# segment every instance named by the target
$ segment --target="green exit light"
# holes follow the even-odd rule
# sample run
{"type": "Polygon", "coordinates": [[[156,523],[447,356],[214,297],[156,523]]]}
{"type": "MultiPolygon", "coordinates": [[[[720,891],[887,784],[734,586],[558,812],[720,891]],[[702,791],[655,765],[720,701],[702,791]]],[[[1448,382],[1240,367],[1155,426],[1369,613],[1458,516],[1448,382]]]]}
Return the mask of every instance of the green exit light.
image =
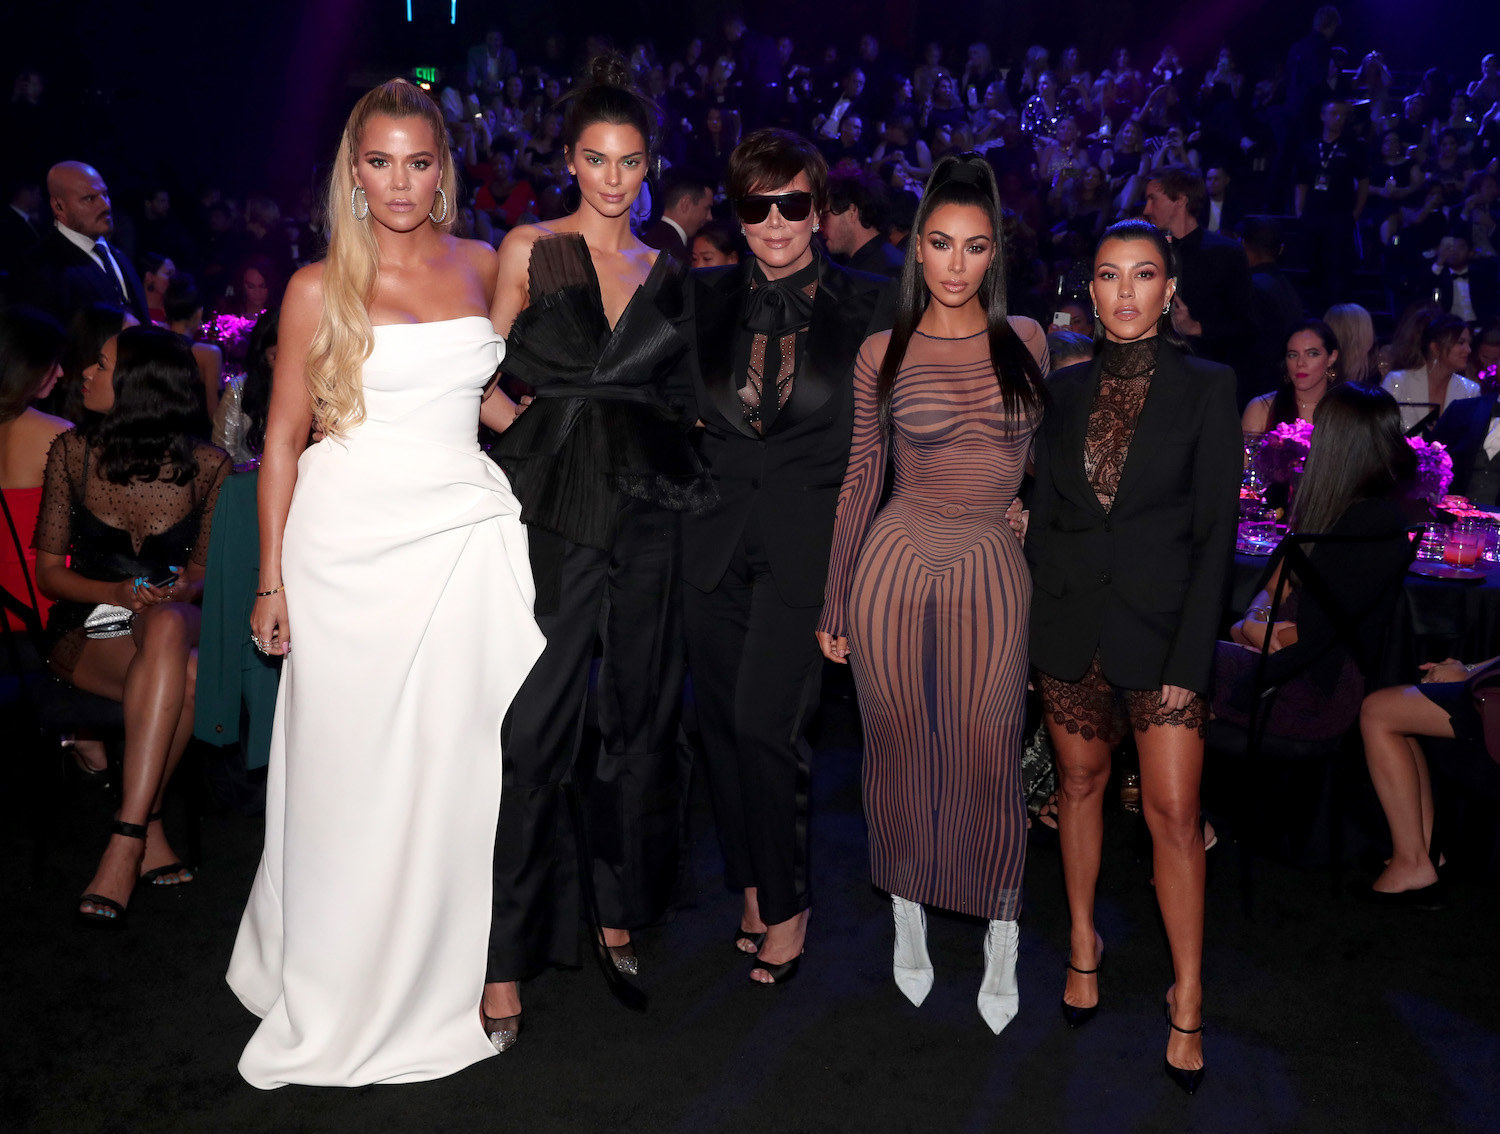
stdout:
{"type": "Polygon", "coordinates": [[[422,82],[435,83],[437,78],[437,67],[419,67],[414,68],[415,77],[422,82]]]}

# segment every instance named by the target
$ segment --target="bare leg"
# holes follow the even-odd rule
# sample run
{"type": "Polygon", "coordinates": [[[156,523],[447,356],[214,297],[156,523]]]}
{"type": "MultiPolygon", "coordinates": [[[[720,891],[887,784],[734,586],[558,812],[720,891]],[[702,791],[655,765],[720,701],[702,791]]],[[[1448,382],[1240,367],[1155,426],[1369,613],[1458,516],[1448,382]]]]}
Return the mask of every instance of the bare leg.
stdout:
{"type": "MultiPolygon", "coordinates": [[[[1143,811],[1153,840],[1153,863],[1157,896],[1172,956],[1175,984],[1167,996],[1173,1022],[1180,1028],[1196,1028],[1202,1023],[1202,960],[1204,913],[1205,865],[1199,794],[1205,744],[1195,728],[1154,725],[1136,733],[1141,769],[1143,811]]],[[[1166,1058],[1176,1067],[1191,1070],[1204,1066],[1201,1034],[1188,1035],[1170,1031],[1166,1058]]]]}
{"type": "MultiPolygon", "coordinates": [[[[743,892],[743,905],[740,929],[744,932],[755,934],[767,933],[767,927],[759,915],[758,894],[756,887],[747,887],[743,892]]],[[[746,942],[740,945],[741,951],[748,953],[757,951],[746,942]]]]}
{"type": "MultiPolygon", "coordinates": [[[[785,921],[767,926],[765,938],[757,955],[768,964],[782,964],[799,956],[803,952],[810,913],[810,908],[785,921]]],[[[771,974],[761,967],[754,967],[751,971],[751,979],[761,983],[774,983],[771,974]]]]}
{"type": "Polygon", "coordinates": [[[1453,737],[1453,730],[1447,713],[1413,686],[1382,689],[1366,697],[1361,712],[1361,729],[1369,772],[1390,828],[1393,850],[1391,861],[1373,884],[1376,891],[1395,892],[1422,888],[1437,882],[1437,874],[1429,856],[1433,806],[1425,759],[1413,736],[1453,737]]]}
{"type": "MultiPolygon", "coordinates": [[[[197,640],[200,616],[196,608],[184,603],[164,603],[141,612],[130,638],[86,642],[72,679],[80,689],[122,701],[125,721],[125,745],[122,766],[122,800],[119,821],[143,825],[160,800],[169,775],[179,759],[191,730],[193,650],[197,640]],[[184,713],[189,720],[186,731],[182,727],[184,713]]],[[[113,834],[88,891],[125,903],[135,887],[144,849],[140,841],[113,834]]],[[[158,856],[172,854],[162,837],[153,848],[158,856]]],[[[82,903],[84,913],[93,911],[92,903],[82,903]]]]}
{"type": "Polygon", "coordinates": [[[519,1015],[521,1011],[518,982],[508,981],[485,984],[481,1005],[481,1009],[486,1016],[493,1018],[501,1018],[519,1015]]]}
{"type": "MultiPolygon", "coordinates": [[[[1110,775],[1111,745],[1102,738],[1087,739],[1049,721],[1049,728],[1058,767],[1057,820],[1070,918],[1070,964],[1079,970],[1097,969],[1099,942],[1094,923],[1094,903],[1102,853],[1103,829],[1103,795],[1110,775]]],[[[1067,970],[1063,1002],[1076,1007],[1093,1007],[1099,1000],[1097,977],[1067,970]]]]}

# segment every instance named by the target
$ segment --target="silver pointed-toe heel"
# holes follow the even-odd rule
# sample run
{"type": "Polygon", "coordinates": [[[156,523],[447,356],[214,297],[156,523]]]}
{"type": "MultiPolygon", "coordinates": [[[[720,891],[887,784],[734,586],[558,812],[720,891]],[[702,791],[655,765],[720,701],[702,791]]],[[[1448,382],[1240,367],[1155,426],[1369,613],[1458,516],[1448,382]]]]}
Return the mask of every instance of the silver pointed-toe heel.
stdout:
{"type": "Polygon", "coordinates": [[[895,982],[902,993],[915,1005],[920,1006],[932,988],[934,981],[934,969],[927,949],[925,908],[920,904],[892,895],[895,936],[893,971],[895,982]]]}
{"type": "Polygon", "coordinates": [[[1019,995],[1016,971],[1019,941],[1018,921],[990,921],[984,940],[985,972],[977,1000],[979,1012],[993,1032],[998,1035],[1017,1014],[1019,1007],[1019,995]]]}

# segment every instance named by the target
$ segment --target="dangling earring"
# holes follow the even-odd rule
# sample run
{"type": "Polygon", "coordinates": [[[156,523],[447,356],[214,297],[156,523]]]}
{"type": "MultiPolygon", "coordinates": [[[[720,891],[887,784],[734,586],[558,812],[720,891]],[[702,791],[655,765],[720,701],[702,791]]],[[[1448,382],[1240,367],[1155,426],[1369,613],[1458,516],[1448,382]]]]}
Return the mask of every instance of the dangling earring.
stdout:
{"type": "Polygon", "coordinates": [[[432,216],[431,208],[429,211],[429,219],[436,224],[440,224],[444,222],[448,214],[448,200],[443,189],[440,186],[436,191],[437,195],[442,198],[443,210],[441,216],[437,217],[432,216]]]}
{"type": "Polygon", "coordinates": [[[819,222],[814,222],[812,230],[815,234],[819,231],[820,226],[819,222]]]}
{"type": "Polygon", "coordinates": [[[369,213],[368,201],[362,188],[356,185],[351,191],[351,212],[355,220],[360,221],[366,219],[369,213]],[[358,211],[357,201],[363,199],[365,203],[363,212],[358,211]]]}

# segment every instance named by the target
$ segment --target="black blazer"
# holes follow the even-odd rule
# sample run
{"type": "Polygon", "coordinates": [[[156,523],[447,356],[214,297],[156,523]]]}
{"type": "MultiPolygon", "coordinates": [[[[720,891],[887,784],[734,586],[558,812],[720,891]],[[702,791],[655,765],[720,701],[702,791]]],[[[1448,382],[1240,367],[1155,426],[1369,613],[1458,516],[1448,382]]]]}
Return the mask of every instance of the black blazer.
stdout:
{"type": "Polygon", "coordinates": [[[1455,400],[1444,410],[1429,435],[1429,440],[1441,442],[1449,452],[1453,467],[1453,477],[1449,492],[1458,495],[1467,495],[1479,452],[1488,433],[1497,400],[1495,394],[1484,394],[1477,397],[1455,400]]]}
{"type": "Polygon", "coordinates": [[[892,282],[842,268],[821,255],[813,316],[791,394],[764,437],[744,420],[737,391],[743,378],[733,372],[734,347],[753,262],[694,273],[690,316],[694,324],[683,332],[697,347],[688,412],[704,423],[699,436],[700,457],[717,484],[719,500],[709,511],[683,516],[683,578],[701,590],[712,591],[720,581],[750,516],[757,513],[779,594],[790,605],[815,606],[823,601],[837,499],[850,450],[853,414],[853,366],[864,339],[891,326],[895,298],[892,282]]]}
{"type": "MultiPolygon", "coordinates": [[[[1469,263],[1467,270],[1471,303],[1478,323],[1486,323],[1500,311],[1500,275],[1492,261],[1482,259],[1469,263]]],[[[1443,310],[1452,313],[1454,284],[1452,273],[1446,270],[1435,277],[1434,287],[1438,304],[1443,310]]]]}
{"type": "Polygon", "coordinates": [[[890,243],[883,233],[866,242],[847,259],[846,266],[854,270],[893,279],[899,278],[904,268],[905,254],[890,243]]]}
{"type": "MultiPolygon", "coordinates": [[[[104,270],[93,258],[61,235],[54,227],[48,231],[39,244],[23,257],[20,266],[12,275],[10,289],[12,302],[32,305],[50,313],[66,325],[81,307],[95,301],[118,303],[117,292],[104,270]]],[[[125,281],[129,300],[125,306],[144,326],[150,322],[143,286],[129,258],[118,248],[111,245],[110,251],[125,281]]]]}
{"type": "Polygon", "coordinates": [[[1207,693],[1215,641],[1229,583],[1237,521],[1243,452],[1233,372],[1221,365],[1194,358],[1163,341],[1147,398],[1140,414],[1112,509],[1106,514],[1089,483],[1083,461],[1084,438],[1099,379],[1099,361],[1072,366],[1054,374],[1047,385],[1051,399],[1035,444],[1035,482],[1026,548],[1035,581],[1031,621],[1031,660],[1041,671],[1065,680],[1080,679],[1097,649],[1106,678],[1125,689],[1155,689],[1166,683],[1207,693]]]}
{"type": "Polygon", "coordinates": [[[668,254],[686,267],[691,267],[691,252],[688,244],[673,226],[667,223],[665,219],[659,219],[641,235],[641,240],[648,246],[668,254]]]}

